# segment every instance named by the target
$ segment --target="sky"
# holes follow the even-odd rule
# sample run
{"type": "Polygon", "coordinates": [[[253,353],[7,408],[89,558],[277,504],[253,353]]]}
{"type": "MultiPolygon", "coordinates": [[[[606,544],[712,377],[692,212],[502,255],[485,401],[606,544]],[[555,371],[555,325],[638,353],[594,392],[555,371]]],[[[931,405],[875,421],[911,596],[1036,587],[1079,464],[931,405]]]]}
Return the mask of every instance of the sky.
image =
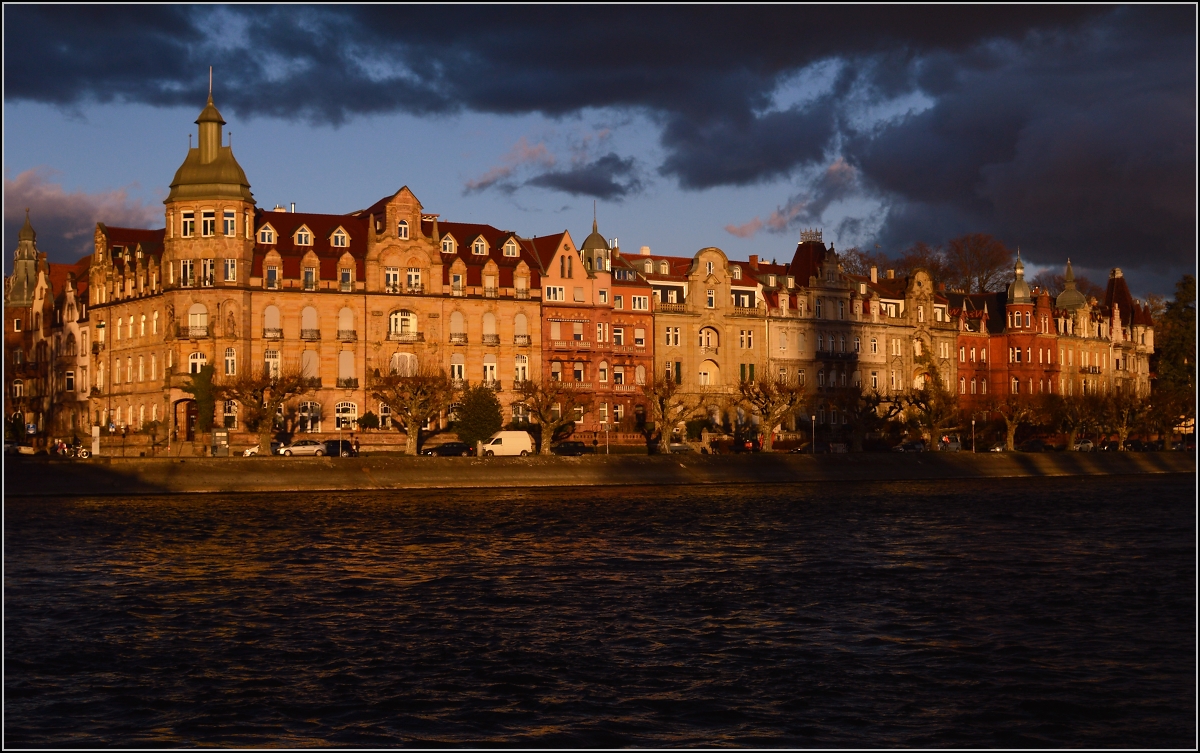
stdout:
{"type": "Polygon", "coordinates": [[[212,93],[260,207],[295,204],[298,211],[343,213],[361,209],[407,185],[429,211],[448,221],[487,223],[529,237],[568,230],[581,243],[596,213],[602,233],[629,254],[646,245],[655,253],[691,256],[702,247],[718,246],[732,258],[790,259],[802,228],[822,229],[826,243],[897,255],[917,241],[938,245],[965,233],[988,232],[1022,253],[1029,275],[1073,261],[1076,272],[1102,283],[1113,266],[1121,266],[1135,294],[1170,294],[1178,277],[1196,269],[1196,10],[1194,6],[415,6],[4,6],[4,266],[8,272],[26,207],[50,260],[70,262],[89,252],[95,224],[161,228],[167,186],[184,157],[213,72],[212,93]]]}

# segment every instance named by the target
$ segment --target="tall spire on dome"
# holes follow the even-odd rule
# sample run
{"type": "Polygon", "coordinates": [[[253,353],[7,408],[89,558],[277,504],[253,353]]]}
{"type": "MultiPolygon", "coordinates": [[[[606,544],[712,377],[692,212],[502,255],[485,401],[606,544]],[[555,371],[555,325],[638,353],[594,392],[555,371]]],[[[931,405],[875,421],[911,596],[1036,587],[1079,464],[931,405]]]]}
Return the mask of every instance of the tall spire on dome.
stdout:
{"type": "Polygon", "coordinates": [[[203,199],[226,198],[255,203],[244,172],[233,156],[231,147],[224,145],[222,128],[226,123],[214,103],[212,95],[212,70],[210,66],[209,92],[205,106],[195,121],[198,126],[199,136],[197,148],[193,149],[189,146],[189,152],[184,162],[177,171],[170,185],[171,190],[164,203],[185,199],[203,199]]]}
{"type": "Polygon", "coordinates": [[[30,208],[25,209],[26,215],[24,223],[19,232],[18,241],[28,241],[32,242],[36,240],[36,233],[30,222],[29,215],[30,208]]]}

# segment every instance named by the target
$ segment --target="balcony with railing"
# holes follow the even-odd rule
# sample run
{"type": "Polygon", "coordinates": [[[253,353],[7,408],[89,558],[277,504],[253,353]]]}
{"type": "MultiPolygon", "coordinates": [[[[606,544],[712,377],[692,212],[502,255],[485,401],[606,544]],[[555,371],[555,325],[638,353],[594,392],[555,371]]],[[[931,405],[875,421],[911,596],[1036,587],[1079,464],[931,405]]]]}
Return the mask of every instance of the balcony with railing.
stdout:
{"type": "Polygon", "coordinates": [[[318,389],[322,388],[322,379],[319,377],[307,377],[301,379],[303,385],[311,389],[318,389]]]}
{"type": "Polygon", "coordinates": [[[262,331],[263,333],[263,339],[272,340],[278,340],[283,338],[283,332],[282,328],[270,328],[264,327],[262,331]]]}
{"type": "Polygon", "coordinates": [[[550,342],[553,349],[574,349],[578,350],[585,349],[591,349],[592,345],[590,341],[576,340],[557,340],[550,342]]]}
{"type": "Polygon", "coordinates": [[[700,346],[699,350],[701,354],[710,355],[719,355],[719,347],[715,346],[700,346]]]}
{"type": "Polygon", "coordinates": [[[455,297],[461,297],[465,295],[465,291],[463,285],[451,285],[451,295],[455,297]]]}
{"type": "Polygon", "coordinates": [[[353,289],[353,281],[343,281],[345,280],[339,282],[339,288],[340,292],[351,292],[353,289]]]}
{"type": "Polygon", "coordinates": [[[415,283],[408,283],[405,290],[406,293],[412,295],[419,295],[424,293],[424,288],[423,283],[417,282],[415,283]]]}
{"type": "Polygon", "coordinates": [[[391,283],[386,285],[385,283],[384,292],[390,294],[397,294],[401,293],[402,288],[399,283],[391,283]]]}
{"type": "Polygon", "coordinates": [[[178,327],[178,335],[179,339],[198,339],[207,337],[209,330],[207,324],[197,325],[190,325],[181,323],[178,327]]]}
{"type": "Polygon", "coordinates": [[[499,298],[499,292],[497,287],[485,287],[483,290],[483,294],[485,298],[499,298]]]}
{"type": "Polygon", "coordinates": [[[751,317],[760,317],[765,316],[766,312],[764,308],[752,307],[734,306],[732,314],[734,316],[751,317]]]}
{"type": "Polygon", "coordinates": [[[614,345],[612,349],[614,353],[637,354],[646,352],[646,347],[643,345],[614,345]]]}
{"type": "Polygon", "coordinates": [[[321,339],[319,329],[304,329],[302,328],[300,332],[301,338],[302,340],[311,341],[316,341],[321,339]]]}
{"type": "Polygon", "coordinates": [[[589,382],[577,381],[572,382],[565,383],[574,389],[589,390],[593,388],[593,383],[589,382]]]}
{"type": "Polygon", "coordinates": [[[482,334],[482,343],[485,345],[491,345],[495,346],[500,344],[500,338],[498,334],[482,334]]]}
{"type": "Polygon", "coordinates": [[[520,300],[530,300],[530,290],[527,288],[515,288],[514,295],[515,299],[520,300]]]}
{"type": "Polygon", "coordinates": [[[815,360],[855,360],[858,354],[854,352],[841,352],[818,350],[814,356],[815,360]]]}
{"type": "Polygon", "coordinates": [[[449,341],[451,344],[464,345],[468,343],[468,337],[466,332],[452,332],[449,337],[449,341]]]}
{"type": "Polygon", "coordinates": [[[655,310],[660,313],[686,313],[686,304],[682,303],[656,302],[655,306],[655,310]]]}
{"type": "Polygon", "coordinates": [[[482,382],[482,386],[495,392],[501,391],[501,382],[498,380],[485,380],[482,382]]]}
{"type": "Polygon", "coordinates": [[[339,329],[337,332],[337,337],[339,341],[346,342],[353,342],[357,340],[357,331],[352,329],[348,330],[339,329]]]}
{"type": "Polygon", "coordinates": [[[359,382],[358,378],[350,377],[339,377],[337,380],[337,388],[357,389],[359,386],[359,382]]]}
{"type": "Polygon", "coordinates": [[[387,341],[403,343],[411,343],[424,342],[424,332],[393,332],[387,333],[387,341]]]}
{"type": "Polygon", "coordinates": [[[613,391],[621,393],[631,393],[639,391],[642,387],[640,385],[632,384],[614,384],[613,391]]]}
{"type": "Polygon", "coordinates": [[[531,339],[530,335],[526,334],[527,335],[514,335],[514,344],[518,346],[527,346],[531,345],[531,339]]]}
{"type": "Polygon", "coordinates": [[[1102,369],[1098,366],[1081,366],[1079,369],[1079,373],[1084,374],[1100,374],[1102,369]]]}

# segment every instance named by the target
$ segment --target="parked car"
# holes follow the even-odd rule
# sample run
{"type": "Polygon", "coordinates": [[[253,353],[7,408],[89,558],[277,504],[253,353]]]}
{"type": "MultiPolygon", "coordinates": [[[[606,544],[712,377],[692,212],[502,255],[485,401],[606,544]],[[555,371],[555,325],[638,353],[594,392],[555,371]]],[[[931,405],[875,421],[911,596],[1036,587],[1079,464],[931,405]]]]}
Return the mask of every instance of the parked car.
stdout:
{"type": "MultiPolygon", "coordinates": [[[[259,448],[257,444],[243,451],[243,456],[246,457],[255,456],[259,454],[259,448]]],[[[279,451],[282,446],[281,442],[272,441],[270,444],[270,454],[275,455],[279,454],[279,451]]]]}
{"type": "Polygon", "coordinates": [[[309,439],[302,439],[294,442],[281,448],[277,453],[284,456],[323,456],[327,453],[325,443],[317,440],[309,439]]]}
{"type": "MultiPolygon", "coordinates": [[[[813,442],[807,442],[790,450],[789,453],[794,454],[814,454],[813,442]]],[[[815,447],[815,454],[828,454],[832,452],[832,448],[829,442],[818,440],[815,447]]]]}
{"type": "Polygon", "coordinates": [[[1084,439],[1076,442],[1072,449],[1077,452],[1089,452],[1093,451],[1094,447],[1093,443],[1089,439],[1084,439]]]}
{"type": "Polygon", "coordinates": [[[954,451],[956,452],[961,450],[961,440],[959,436],[955,434],[945,435],[939,443],[939,449],[942,451],[954,451]]]}
{"type": "Polygon", "coordinates": [[[483,444],[483,455],[488,458],[495,455],[502,456],[526,456],[534,453],[532,437],[525,431],[498,431],[483,444]]]}
{"type": "Polygon", "coordinates": [[[1114,440],[1106,440],[1100,444],[1099,449],[1100,451],[1111,452],[1119,451],[1119,443],[1114,440]]]}
{"type": "Polygon", "coordinates": [[[459,441],[450,441],[442,444],[424,449],[420,454],[428,456],[458,456],[465,457],[475,455],[475,448],[467,443],[459,441]]]}
{"type": "Polygon", "coordinates": [[[677,454],[690,453],[694,451],[692,447],[688,444],[683,442],[671,442],[669,445],[669,451],[673,454],[677,454]]]}
{"type": "Polygon", "coordinates": [[[926,449],[925,444],[923,440],[917,440],[915,441],[904,442],[894,448],[893,451],[900,452],[924,452],[926,449]]]}
{"type": "Polygon", "coordinates": [[[1003,452],[1007,451],[1006,443],[996,443],[987,450],[990,452],[1003,452]]]}
{"type": "Polygon", "coordinates": [[[1026,441],[1019,446],[1017,450],[1024,452],[1044,452],[1051,451],[1052,447],[1046,443],[1043,439],[1035,438],[1026,441]]]}
{"type": "Polygon", "coordinates": [[[579,456],[583,454],[590,454],[594,452],[594,448],[581,441],[567,440],[552,446],[551,449],[552,454],[566,456],[579,456]]]}
{"type": "Polygon", "coordinates": [[[354,457],[358,455],[357,451],[354,448],[352,442],[344,440],[325,440],[325,454],[331,457],[354,457]]]}

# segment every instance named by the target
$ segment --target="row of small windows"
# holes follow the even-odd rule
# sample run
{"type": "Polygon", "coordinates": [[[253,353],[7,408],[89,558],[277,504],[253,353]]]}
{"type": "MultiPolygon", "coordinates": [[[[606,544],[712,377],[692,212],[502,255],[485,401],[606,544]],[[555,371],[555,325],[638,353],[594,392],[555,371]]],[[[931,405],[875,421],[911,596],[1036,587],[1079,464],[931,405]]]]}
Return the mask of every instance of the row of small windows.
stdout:
{"type": "MultiPolygon", "coordinates": [[[[575,383],[589,383],[586,365],[582,362],[575,362],[569,365],[559,361],[552,361],[550,365],[551,373],[551,379],[555,381],[564,381],[564,369],[570,367],[569,373],[575,383]]],[[[596,374],[598,382],[606,384],[610,382],[610,375],[613,384],[618,385],[626,384],[627,367],[623,365],[614,365],[611,369],[607,361],[601,361],[597,367],[596,374]]],[[[638,365],[632,369],[635,384],[644,385],[646,378],[646,368],[642,365],[638,365]]]]}
{"type": "MultiPolygon", "coordinates": [[[[214,237],[218,235],[218,216],[216,210],[200,210],[200,237],[214,237]]],[[[226,237],[237,237],[237,211],[232,209],[223,209],[220,216],[221,221],[220,232],[226,237]]],[[[196,237],[196,212],[193,210],[181,211],[180,224],[180,233],[183,238],[196,237]]],[[[246,239],[250,237],[251,218],[249,211],[243,211],[243,225],[246,239]]]]}
{"type": "MultiPolygon", "coordinates": [[[[447,254],[452,254],[457,253],[458,243],[452,236],[448,235],[442,237],[441,245],[442,253],[447,254]]],[[[472,255],[488,256],[489,250],[488,244],[481,238],[476,238],[471,245],[472,255]]],[[[520,251],[517,244],[514,240],[510,239],[503,245],[503,252],[504,256],[513,257],[519,256],[520,251]]]]}
{"type": "MultiPolygon", "coordinates": [[[[305,225],[293,232],[293,243],[297,246],[313,246],[313,237],[312,233],[305,225]]],[[[349,237],[345,230],[339,227],[330,235],[330,243],[333,248],[347,248],[349,244],[349,237]]],[[[266,245],[276,244],[276,231],[269,225],[265,225],[258,230],[258,243],[266,245]]]]}

